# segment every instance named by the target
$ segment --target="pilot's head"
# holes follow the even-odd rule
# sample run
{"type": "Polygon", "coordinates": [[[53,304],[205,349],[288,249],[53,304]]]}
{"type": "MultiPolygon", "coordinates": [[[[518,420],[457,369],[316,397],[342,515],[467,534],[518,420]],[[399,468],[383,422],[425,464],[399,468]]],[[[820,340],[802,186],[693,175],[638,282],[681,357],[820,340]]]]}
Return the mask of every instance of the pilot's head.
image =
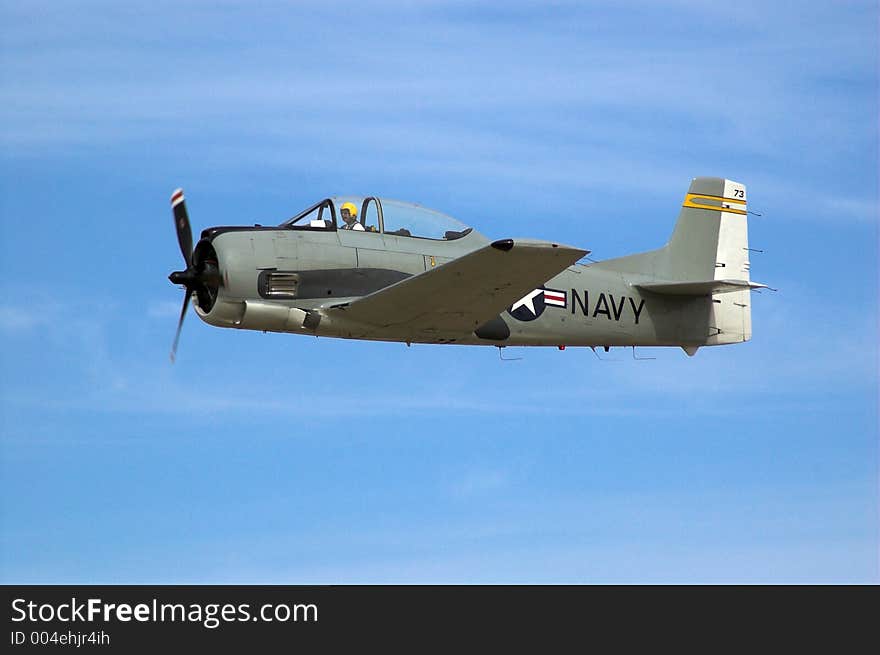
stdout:
{"type": "Polygon", "coordinates": [[[342,205],[341,210],[341,215],[344,222],[349,226],[353,225],[357,220],[357,209],[355,205],[351,202],[347,202],[342,205]]]}

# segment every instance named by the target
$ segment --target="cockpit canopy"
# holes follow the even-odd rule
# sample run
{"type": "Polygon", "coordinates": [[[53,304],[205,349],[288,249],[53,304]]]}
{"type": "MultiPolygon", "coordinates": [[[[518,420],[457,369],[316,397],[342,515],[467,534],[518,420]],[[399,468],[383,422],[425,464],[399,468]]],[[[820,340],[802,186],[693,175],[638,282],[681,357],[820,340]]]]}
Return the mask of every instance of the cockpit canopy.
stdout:
{"type": "Polygon", "coordinates": [[[389,235],[439,240],[453,240],[461,238],[472,232],[472,228],[443,213],[414,204],[395,200],[355,196],[336,196],[320,201],[281,224],[281,227],[315,230],[350,230],[379,233],[389,235]],[[343,220],[341,209],[349,203],[355,206],[357,214],[347,221],[343,220]]]}

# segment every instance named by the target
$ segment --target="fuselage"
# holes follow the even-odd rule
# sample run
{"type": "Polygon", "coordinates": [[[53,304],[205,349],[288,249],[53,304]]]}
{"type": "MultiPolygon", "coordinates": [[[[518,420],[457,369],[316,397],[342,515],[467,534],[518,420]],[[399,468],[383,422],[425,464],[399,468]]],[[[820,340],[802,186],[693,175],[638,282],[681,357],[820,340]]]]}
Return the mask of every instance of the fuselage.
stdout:
{"type": "Polygon", "coordinates": [[[250,228],[214,228],[203,231],[202,242],[209,242],[216,254],[224,281],[210,310],[197,306],[199,317],[216,326],[332,337],[420,343],[446,343],[503,346],[560,346],[705,345],[718,326],[713,325],[713,297],[669,297],[641,291],[633,286],[646,277],[604,269],[601,264],[573,264],[487,323],[485,327],[468,333],[417,332],[365,325],[321,317],[322,308],[355,300],[414,275],[419,274],[487,245],[489,240],[474,230],[455,240],[439,240],[361,231],[254,227],[250,228]]]}

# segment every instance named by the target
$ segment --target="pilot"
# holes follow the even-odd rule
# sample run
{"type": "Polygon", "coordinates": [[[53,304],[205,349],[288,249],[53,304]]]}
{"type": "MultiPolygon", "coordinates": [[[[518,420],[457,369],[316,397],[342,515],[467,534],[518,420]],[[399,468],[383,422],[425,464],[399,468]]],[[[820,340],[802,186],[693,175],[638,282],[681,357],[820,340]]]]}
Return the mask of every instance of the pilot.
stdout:
{"type": "Polygon", "coordinates": [[[341,208],[341,215],[345,225],[340,229],[344,229],[356,231],[366,231],[363,225],[357,221],[357,208],[352,202],[345,202],[341,208]]]}

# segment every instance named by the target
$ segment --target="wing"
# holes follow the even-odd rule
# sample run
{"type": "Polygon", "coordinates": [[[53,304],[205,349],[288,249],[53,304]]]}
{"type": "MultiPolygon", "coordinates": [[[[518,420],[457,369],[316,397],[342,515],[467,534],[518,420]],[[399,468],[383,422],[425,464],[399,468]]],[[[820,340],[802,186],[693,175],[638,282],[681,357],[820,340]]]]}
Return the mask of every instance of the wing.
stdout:
{"type": "Polygon", "coordinates": [[[332,306],[327,311],[342,314],[345,319],[374,326],[404,328],[411,331],[428,330],[434,332],[470,332],[493,318],[527,293],[540,286],[589,252],[571,247],[539,241],[505,239],[498,241],[437,267],[401,281],[348,304],[332,306]]]}

